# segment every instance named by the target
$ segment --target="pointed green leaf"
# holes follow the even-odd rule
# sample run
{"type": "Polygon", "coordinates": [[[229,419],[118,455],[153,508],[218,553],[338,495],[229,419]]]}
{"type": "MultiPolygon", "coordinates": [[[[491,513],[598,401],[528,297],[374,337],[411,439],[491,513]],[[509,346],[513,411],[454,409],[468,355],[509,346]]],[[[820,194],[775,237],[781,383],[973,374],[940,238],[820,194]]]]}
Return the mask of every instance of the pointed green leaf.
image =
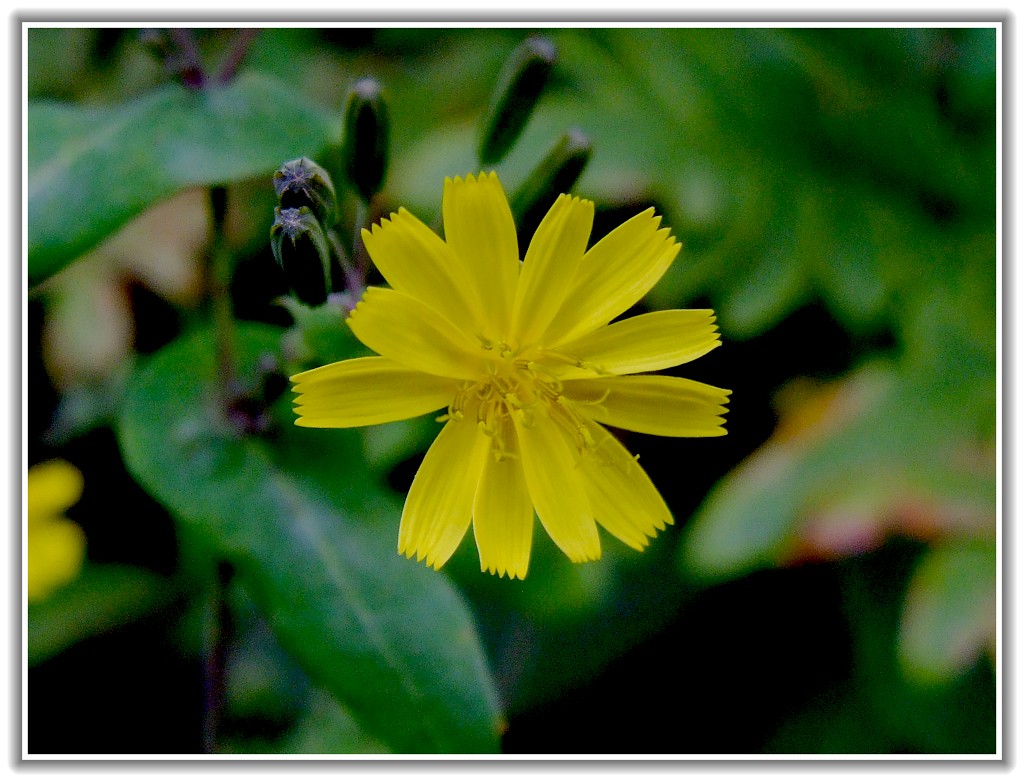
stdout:
{"type": "Polygon", "coordinates": [[[956,540],[937,547],[927,553],[913,576],[908,592],[899,638],[900,658],[910,675],[922,681],[942,681],[963,672],[973,664],[986,645],[994,645],[996,620],[996,548],[994,540],[956,540]]]}
{"type": "Polygon", "coordinates": [[[913,535],[915,524],[934,535],[963,530],[979,535],[995,528],[995,472],[963,396],[994,381],[989,377],[958,377],[940,385],[931,373],[918,373],[904,363],[893,367],[878,363],[867,365],[829,391],[802,403],[789,418],[803,423],[786,423],[769,441],[714,487],[684,532],[682,562],[688,574],[709,579],[728,578],[807,557],[852,555],[874,547],[902,524],[913,535]]]}
{"type": "Polygon", "coordinates": [[[37,665],[82,640],[111,630],[167,607],[174,599],[176,591],[168,580],[147,570],[121,565],[87,563],[79,577],[42,602],[30,604],[28,610],[28,665],[37,665]]]}
{"type": "Polygon", "coordinates": [[[28,109],[28,241],[30,281],[35,284],[61,269],[151,205],[188,186],[225,183],[266,173],[269,188],[271,174],[283,161],[304,154],[316,154],[334,134],[330,115],[311,106],[299,93],[265,75],[249,72],[227,85],[216,85],[199,93],[171,83],[129,102],[118,106],[89,106],[50,102],[31,103],[28,109]]]}
{"type": "MultiPolygon", "coordinates": [[[[369,734],[398,753],[465,753],[498,751],[498,710],[493,683],[468,610],[446,577],[396,555],[398,505],[394,498],[376,485],[362,464],[357,432],[338,430],[306,430],[293,426],[286,399],[275,430],[263,437],[239,436],[217,413],[214,390],[215,353],[212,335],[200,332],[161,349],[132,379],[118,430],[127,466],[146,489],[175,513],[190,535],[204,539],[233,565],[281,643],[315,683],[330,691],[369,734]]],[[[281,330],[249,324],[234,334],[242,378],[251,380],[261,355],[277,353],[281,330]]]]}

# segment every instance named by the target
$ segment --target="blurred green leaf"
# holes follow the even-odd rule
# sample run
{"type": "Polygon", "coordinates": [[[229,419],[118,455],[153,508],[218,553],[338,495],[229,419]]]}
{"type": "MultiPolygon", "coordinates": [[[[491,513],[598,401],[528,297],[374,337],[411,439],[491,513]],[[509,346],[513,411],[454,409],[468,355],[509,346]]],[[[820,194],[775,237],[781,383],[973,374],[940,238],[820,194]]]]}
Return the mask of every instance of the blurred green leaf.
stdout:
{"type": "Polygon", "coordinates": [[[27,92],[31,99],[39,94],[73,92],[74,86],[83,75],[88,75],[89,60],[96,44],[97,30],[80,27],[60,27],[56,28],[30,28],[27,36],[28,52],[28,66],[26,70],[27,92]]]}
{"type": "Polygon", "coordinates": [[[878,730],[876,721],[865,718],[869,708],[863,693],[852,687],[835,687],[818,696],[796,713],[784,720],[767,744],[766,752],[788,754],[892,754],[898,749],[892,737],[878,730]]]}
{"type": "Polygon", "coordinates": [[[875,365],[799,402],[770,441],[717,484],[686,530],[682,552],[684,568],[697,577],[714,579],[737,576],[752,569],[773,566],[806,556],[839,556],[859,553],[880,543],[887,533],[901,531],[917,536],[959,531],[994,535],[995,473],[982,432],[965,412],[961,396],[978,381],[969,374],[945,381],[950,387],[944,388],[931,373],[875,365]]]}
{"type": "Polygon", "coordinates": [[[674,568],[675,536],[671,529],[663,532],[641,553],[602,533],[602,559],[582,564],[571,563],[538,526],[535,531],[529,576],[523,581],[502,580],[480,570],[479,557],[470,535],[446,566],[473,603],[504,702],[512,716],[551,701],[572,687],[580,687],[603,670],[611,661],[674,620],[688,593],[674,568]]]}
{"type": "Polygon", "coordinates": [[[27,660],[30,667],[40,663],[80,641],[137,620],[168,606],[176,596],[176,590],[168,580],[151,572],[139,568],[119,565],[87,563],[78,578],[42,602],[29,604],[27,660]]]}
{"type": "Polygon", "coordinates": [[[304,154],[314,155],[337,134],[329,116],[283,84],[263,74],[246,72],[231,83],[196,92],[177,85],[167,85],[131,102],[116,106],[91,106],[38,101],[28,107],[28,241],[30,281],[36,284],[67,265],[151,205],[190,185],[221,184],[264,173],[268,176],[285,160],[304,154]]]}
{"type": "MultiPolygon", "coordinates": [[[[281,643],[312,679],[335,695],[370,734],[397,752],[496,752],[499,712],[490,675],[467,609],[445,577],[396,555],[398,505],[361,466],[361,448],[353,432],[305,430],[291,425],[290,413],[275,434],[264,439],[239,436],[217,411],[213,386],[216,370],[212,335],[203,331],[177,341],[160,351],[133,377],[118,431],[127,466],[145,488],[175,513],[193,535],[204,539],[233,565],[281,643]]],[[[249,324],[234,333],[242,378],[252,378],[261,355],[277,353],[281,330],[249,324]]]]}
{"type": "Polygon", "coordinates": [[[383,475],[405,460],[426,452],[442,427],[433,416],[421,416],[416,418],[390,423],[364,427],[360,429],[363,441],[365,457],[370,468],[383,475]]]}
{"type": "Polygon", "coordinates": [[[250,720],[272,725],[293,720],[303,711],[311,689],[308,679],[291,657],[283,650],[241,583],[236,579],[231,583],[227,599],[231,620],[227,635],[230,640],[225,670],[226,694],[225,715],[232,720],[250,720]]]}
{"type": "Polygon", "coordinates": [[[766,746],[769,752],[794,753],[901,753],[909,751],[925,753],[972,754],[995,752],[997,739],[995,699],[996,680],[990,665],[983,661],[963,668],[956,676],[926,683],[909,676],[898,658],[897,646],[901,622],[901,596],[914,571],[930,556],[922,544],[897,540],[865,556],[843,561],[836,566],[843,582],[844,610],[849,628],[852,670],[848,679],[829,686],[788,717],[766,746]]]}
{"type": "Polygon", "coordinates": [[[293,754],[335,754],[386,753],[390,751],[362,729],[349,713],[326,691],[312,686],[303,672],[282,648],[241,583],[236,579],[231,586],[228,598],[232,616],[232,641],[226,669],[226,715],[229,720],[218,741],[218,752],[293,754]],[[253,736],[252,725],[264,726],[261,736],[253,736]],[[235,722],[242,730],[231,730],[230,725],[235,722]],[[282,725],[288,726],[283,734],[279,732],[282,725]]]}
{"type": "Polygon", "coordinates": [[[391,752],[388,748],[361,728],[351,715],[333,697],[321,690],[315,690],[311,695],[308,708],[282,742],[277,751],[289,754],[378,754],[391,752]]]}
{"type": "MultiPolygon", "coordinates": [[[[574,191],[605,205],[646,207],[655,202],[685,249],[650,299],[661,307],[686,306],[700,297],[711,301],[726,336],[744,338],[759,334],[818,296],[842,324],[857,333],[872,333],[901,320],[900,297],[958,265],[945,249],[994,217],[995,169],[995,31],[920,30],[624,29],[551,30],[560,55],[551,87],[515,150],[497,167],[506,187],[513,191],[556,138],[570,127],[578,127],[593,141],[594,157],[574,191]],[[971,124],[960,128],[948,108],[966,103],[971,124]]],[[[396,167],[409,175],[394,183],[391,197],[428,221],[437,212],[442,178],[472,170],[473,115],[464,104],[485,105],[489,86],[476,77],[459,82],[459,97],[436,93],[419,83],[400,85],[399,105],[413,91],[436,100],[434,121],[417,140],[396,149],[396,167]]],[[[444,48],[422,69],[425,74],[455,61],[483,64],[476,48],[460,41],[466,61],[444,48]]],[[[994,266],[994,251],[980,262],[994,266]]]]}
{"type": "Polygon", "coordinates": [[[979,660],[955,677],[925,684],[909,677],[899,658],[899,638],[904,607],[901,599],[926,553],[921,545],[905,541],[895,542],[864,557],[848,560],[842,564],[844,607],[852,639],[853,667],[851,685],[865,719],[886,736],[894,751],[917,746],[922,752],[962,753],[990,753],[996,750],[996,680],[988,661],[979,660]]]}
{"type": "Polygon", "coordinates": [[[354,357],[372,354],[355,337],[344,321],[346,314],[340,303],[329,299],[326,304],[318,307],[310,307],[290,295],[280,297],[277,301],[292,317],[295,325],[284,335],[284,348],[291,362],[289,372],[303,370],[354,357]]]}
{"type": "Polygon", "coordinates": [[[996,595],[996,548],[994,540],[952,540],[927,552],[912,578],[906,599],[899,642],[900,657],[910,676],[925,682],[943,681],[962,673],[974,663],[982,650],[994,644],[996,595]]]}

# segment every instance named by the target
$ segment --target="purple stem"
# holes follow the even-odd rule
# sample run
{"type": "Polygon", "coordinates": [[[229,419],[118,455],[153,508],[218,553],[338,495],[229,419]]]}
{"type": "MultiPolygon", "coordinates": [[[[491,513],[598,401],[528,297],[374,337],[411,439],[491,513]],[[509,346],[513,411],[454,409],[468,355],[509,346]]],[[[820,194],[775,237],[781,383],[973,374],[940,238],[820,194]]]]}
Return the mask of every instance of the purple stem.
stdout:
{"type": "Polygon", "coordinates": [[[218,79],[221,84],[229,83],[236,75],[246,56],[251,45],[261,31],[257,28],[245,28],[238,31],[233,42],[232,47],[221,69],[218,79]]]}
{"type": "Polygon", "coordinates": [[[205,75],[203,71],[194,34],[191,28],[172,28],[169,32],[178,51],[179,60],[176,64],[176,71],[184,85],[192,89],[202,89],[205,83],[205,75]]]}

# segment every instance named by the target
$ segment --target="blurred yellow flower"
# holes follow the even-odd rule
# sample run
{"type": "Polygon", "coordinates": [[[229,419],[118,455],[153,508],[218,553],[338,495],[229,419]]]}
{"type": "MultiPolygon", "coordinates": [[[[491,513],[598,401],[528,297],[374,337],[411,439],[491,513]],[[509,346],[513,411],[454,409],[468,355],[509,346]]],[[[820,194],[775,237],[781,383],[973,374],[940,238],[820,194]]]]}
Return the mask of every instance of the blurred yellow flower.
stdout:
{"type": "Polygon", "coordinates": [[[27,586],[28,600],[33,603],[44,599],[57,589],[76,578],[81,569],[85,551],[85,537],[81,528],[62,516],[82,496],[83,476],[73,465],[61,460],[53,460],[29,468],[27,479],[27,586]]]}
{"type": "Polygon", "coordinates": [[[493,173],[445,180],[442,206],[445,241],[403,208],[363,235],[367,250],[391,288],[370,288],[347,321],[357,338],[380,355],[334,363],[293,376],[299,426],[316,427],[366,426],[413,417],[446,407],[445,424],[417,472],[406,501],[399,531],[398,552],[439,569],[452,556],[472,521],[482,570],[523,579],[529,564],[534,513],[559,548],[575,563],[597,559],[601,553],[597,524],[634,549],[642,549],[673,517],[642,467],[602,424],[662,436],[722,436],[728,391],[683,378],[642,374],[694,360],[720,344],[712,310],[675,310],[654,312],[610,323],[640,299],[663,275],[681,247],[651,209],[631,218],[587,251],[595,207],[592,202],[562,194],[539,226],[522,263],[512,214],[498,177],[493,173]]]}

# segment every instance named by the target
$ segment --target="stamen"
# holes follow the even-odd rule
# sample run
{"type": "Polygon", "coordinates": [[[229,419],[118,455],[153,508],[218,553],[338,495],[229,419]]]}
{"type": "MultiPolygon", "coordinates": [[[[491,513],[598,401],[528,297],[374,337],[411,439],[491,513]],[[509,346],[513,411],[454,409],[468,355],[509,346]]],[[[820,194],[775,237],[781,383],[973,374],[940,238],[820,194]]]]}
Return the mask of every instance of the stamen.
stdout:
{"type": "Polygon", "coordinates": [[[513,407],[510,411],[524,427],[531,428],[535,426],[535,412],[533,408],[525,408],[513,407]]]}
{"type": "Polygon", "coordinates": [[[601,396],[594,400],[587,400],[582,402],[583,404],[597,406],[602,406],[603,404],[608,398],[610,394],[610,389],[605,389],[601,396]]]}
{"type": "Polygon", "coordinates": [[[470,381],[466,381],[459,389],[455,397],[448,408],[448,418],[452,420],[459,421],[463,420],[463,409],[465,405],[465,398],[469,392],[479,385],[470,381]]]}
{"type": "Polygon", "coordinates": [[[568,433],[575,443],[578,451],[582,454],[589,450],[593,449],[596,443],[590,431],[588,419],[576,412],[572,407],[570,401],[561,396],[556,398],[557,403],[550,406],[551,419],[568,433]]]}
{"type": "MultiPolygon", "coordinates": [[[[524,403],[519,398],[516,393],[510,392],[503,395],[503,398],[506,403],[516,408],[520,408],[520,409],[531,406],[524,403]]],[[[536,402],[532,403],[536,405],[536,402]]]]}
{"type": "Polygon", "coordinates": [[[574,367],[594,372],[597,375],[610,376],[614,374],[605,370],[602,366],[578,357],[556,351],[545,350],[544,355],[564,364],[574,367]]]}
{"type": "Polygon", "coordinates": [[[585,448],[592,449],[596,444],[592,434],[588,426],[584,423],[579,423],[577,429],[583,440],[585,448]]]}
{"type": "Polygon", "coordinates": [[[559,378],[540,364],[534,361],[526,362],[525,368],[536,381],[548,385],[552,386],[557,394],[561,393],[563,389],[563,384],[559,378]]]}
{"type": "Polygon", "coordinates": [[[597,411],[607,413],[607,409],[604,405],[610,394],[610,389],[605,389],[600,396],[592,400],[575,398],[572,401],[575,405],[584,406],[591,408],[596,408],[597,411]]]}

